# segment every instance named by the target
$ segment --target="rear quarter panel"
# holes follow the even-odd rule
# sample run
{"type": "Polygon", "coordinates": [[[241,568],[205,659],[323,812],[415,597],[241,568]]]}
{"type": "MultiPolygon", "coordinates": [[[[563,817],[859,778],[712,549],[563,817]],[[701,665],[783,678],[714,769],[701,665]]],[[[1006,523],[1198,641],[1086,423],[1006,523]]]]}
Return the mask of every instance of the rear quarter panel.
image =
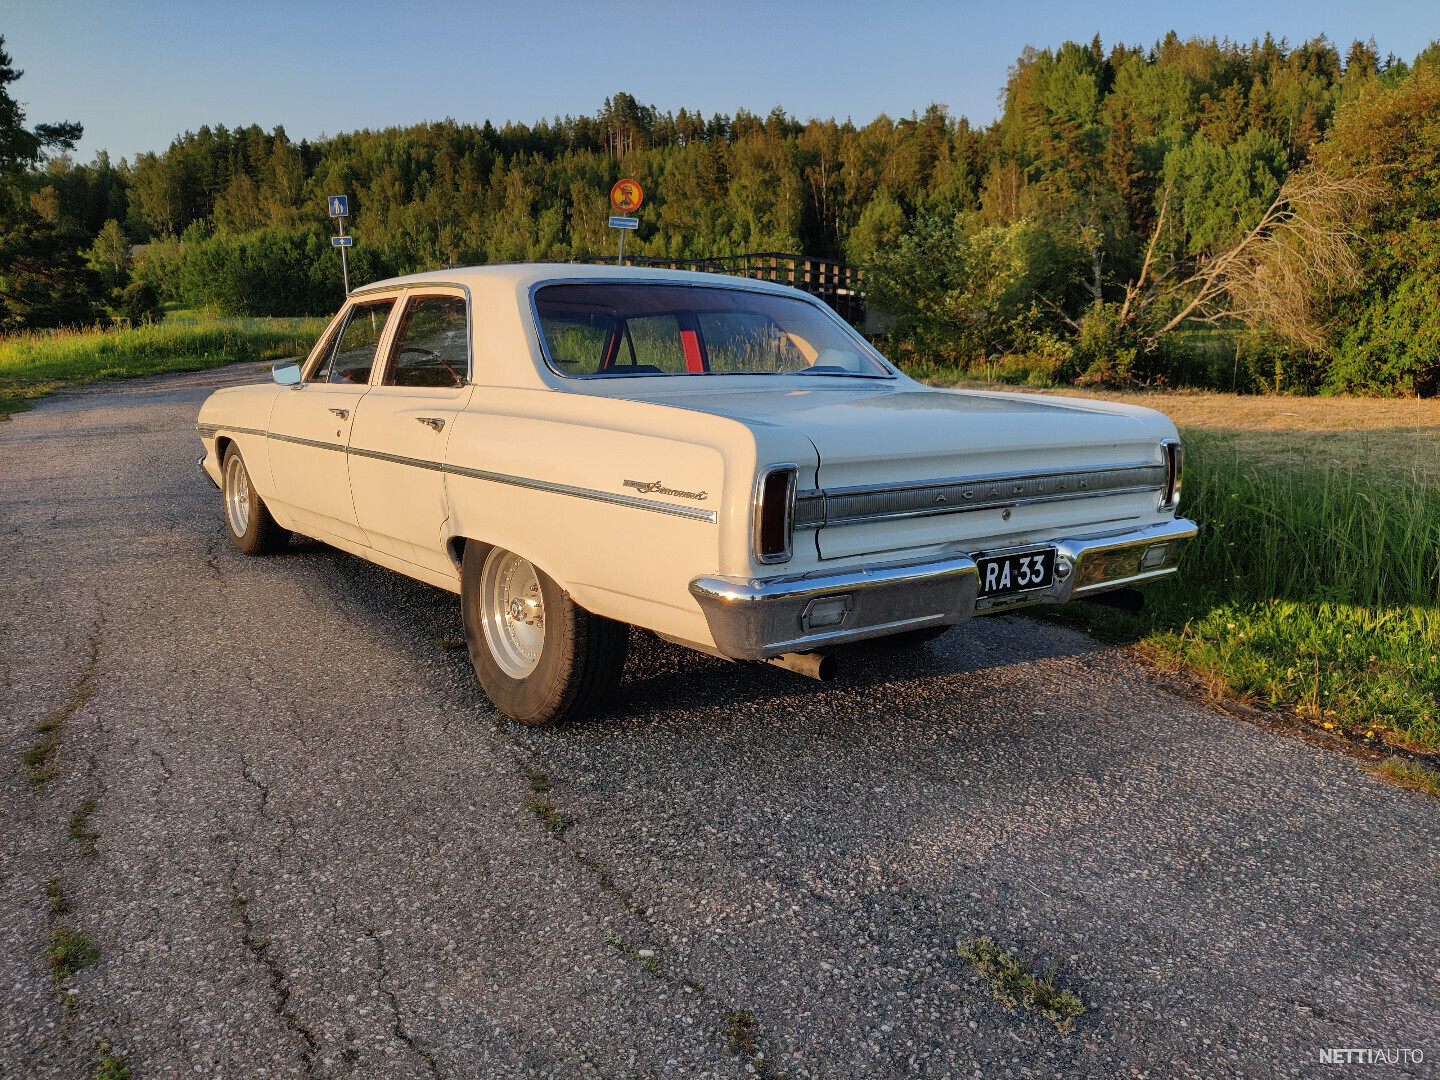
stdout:
{"type": "Polygon", "coordinates": [[[563,586],[583,607],[602,615],[703,644],[711,643],[708,627],[687,586],[694,577],[720,572],[745,573],[750,569],[750,504],[758,455],[808,453],[813,476],[813,449],[804,438],[775,428],[768,439],[739,421],[667,406],[562,391],[477,387],[469,408],[460,414],[447,449],[447,465],[713,515],[713,521],[493,480],[450,474],[446,476],[450,534],[495,544],[524,555],[563,586]],[[702,499],[643,492],[625,485],[626,479],[706,496],[702,499]]]}

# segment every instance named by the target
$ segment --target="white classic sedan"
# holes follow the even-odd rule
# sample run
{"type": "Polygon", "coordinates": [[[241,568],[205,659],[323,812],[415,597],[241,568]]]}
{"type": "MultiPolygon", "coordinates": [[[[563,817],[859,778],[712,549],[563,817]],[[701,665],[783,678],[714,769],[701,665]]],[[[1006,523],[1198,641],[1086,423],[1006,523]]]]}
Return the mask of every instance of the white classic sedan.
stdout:
{"type": "Polygon", "coordinates": [[[1155,410],[1089,400],[929,388],[906,377],[824,304],[788,286],[700,273],[543,264],[454,269],[379,282],[353,292],[303,364],[277,364],[273,383],[216,390],[199,413],[203,468],[221,489],[227,532],[245,554],[277,552],[295,531],[461,596],[469,653],[483,688],[500,711],[525,724],[553,723],[592,711],[621,677],[630,626],[645,627],[666,640],[730,660],[767,661],[824,678],[834,666],[827,648],[870,638],[915,645],[976,614],[1095,596],[1171,573],[1196,526],[1176,517],[1182,460],[1174,424],[1155,410]]]}

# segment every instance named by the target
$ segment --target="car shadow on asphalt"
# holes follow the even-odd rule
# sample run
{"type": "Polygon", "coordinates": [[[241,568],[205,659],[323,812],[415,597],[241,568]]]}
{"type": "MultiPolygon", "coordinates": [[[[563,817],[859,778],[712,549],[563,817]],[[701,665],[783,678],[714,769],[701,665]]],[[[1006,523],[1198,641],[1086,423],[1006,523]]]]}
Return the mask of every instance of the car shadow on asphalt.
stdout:
{"type": "Polygon", "coordinates": [[[930,643],[903,649],[864,643],[833,649],[838,664],[836,678],[825,683],[767,664],[723,661],[661,640],[645,631],[632,630],[630,659],[620,688],[594,722],[630,719],[659,711],[731,708],[768,702],[794,709],[835,696],[849,700],[858,695],[876,700],[903,695],[904,689],[918,682],[945,680],[977,672],[1056,659],[1072,659],[1092,654],[1104,647],[1078,633],[1020,617],[1008,616],[976,621],[954,628],[930,643]]]}
{"type": "MultiPolygon", "coordinates": [[[[771,704],[782,710],[805,710],[862,696],[878,701],[906,698],[905,689],[938,680],[954,685],[955,677],[1046,661],[1080,659],[1105,650],[1105,646],[1082,633],[1020,615],[978,617],[923,645],[899,649],[876,643],[859,643],[832,650],[838,662],[837,676],[825,683],[768,664],[727,661],[661,640],[648,630],[631,629],[629,656],[621,685],[586,725],[628,724],[679,711],[729,712],[738,707],[771,704]]],[[[463,636],[458,597],[354,557],[318,541],[296,536],[284,558],[331,564],[335,575],[323,574],[343,591],[345,603],[374,627],[388,625],[405,646],[427,653],[447,642],[450,662],[468,670],[467,652],[455,645],[463,636]]]]}

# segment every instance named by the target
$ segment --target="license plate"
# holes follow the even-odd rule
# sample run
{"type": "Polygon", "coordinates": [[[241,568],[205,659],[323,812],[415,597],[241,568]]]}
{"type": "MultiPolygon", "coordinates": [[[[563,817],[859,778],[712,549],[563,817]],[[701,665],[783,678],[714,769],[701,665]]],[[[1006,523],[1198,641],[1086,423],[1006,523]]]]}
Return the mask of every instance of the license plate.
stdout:
{"type": "Polygon", "coordinates": [[[977,559],[980,581],[979,596],[987,597],[1044,588],[1052,584],[1055,559],[1055,548],[1046,548],[1039,551],[977,559]]]}

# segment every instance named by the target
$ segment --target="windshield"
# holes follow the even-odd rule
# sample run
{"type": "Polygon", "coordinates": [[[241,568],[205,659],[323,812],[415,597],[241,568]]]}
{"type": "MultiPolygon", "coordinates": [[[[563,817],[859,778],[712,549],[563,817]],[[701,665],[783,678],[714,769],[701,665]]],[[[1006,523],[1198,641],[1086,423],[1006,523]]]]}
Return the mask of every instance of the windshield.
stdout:
{"type": "Polygon", "coordinates": [[[807,300],[745,289],[683,285],[614,283],[563,283],[540,287],[535,294],[535,307],[549,362],[562,375],[582,377],[706,374],[819,374],[884,377],[891,375],[838,319],[807,300]]]}

